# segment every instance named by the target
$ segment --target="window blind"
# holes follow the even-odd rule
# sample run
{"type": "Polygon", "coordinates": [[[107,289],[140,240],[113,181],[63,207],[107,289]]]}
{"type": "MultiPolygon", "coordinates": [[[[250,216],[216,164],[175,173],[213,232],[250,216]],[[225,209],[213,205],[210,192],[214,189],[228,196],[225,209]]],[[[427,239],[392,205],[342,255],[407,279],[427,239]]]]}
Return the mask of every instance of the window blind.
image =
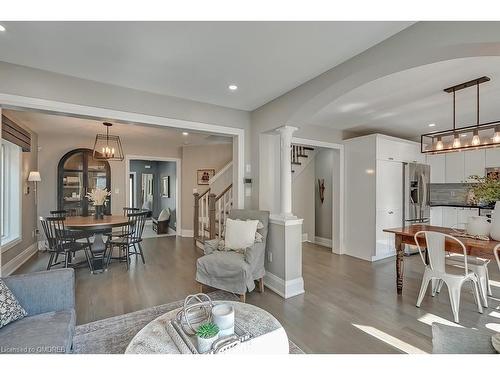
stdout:
{"type": "Polygon", "coordinates": [[[11,120],[4,115],[2,115],[2,138],[21,147],[23,152],[31,152],[31,136],[29,132],[21,127],[11,120]]]}

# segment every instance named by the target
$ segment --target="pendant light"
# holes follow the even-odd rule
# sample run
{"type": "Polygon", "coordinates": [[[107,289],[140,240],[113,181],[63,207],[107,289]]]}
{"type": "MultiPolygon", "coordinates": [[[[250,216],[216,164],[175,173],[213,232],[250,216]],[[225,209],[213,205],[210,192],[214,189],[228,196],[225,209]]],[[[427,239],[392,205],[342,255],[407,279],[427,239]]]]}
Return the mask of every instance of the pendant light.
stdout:
{"type": "Polygon", "coordinates": [[[480,100],[479,89],[481,84],[490,81],[489,77],[484,76],[479,78],[450,87],[443,91],[453,94],[453,129],[430,133],[421,135],[421,153],[438,153],[451,152],[464,149],[472,149],[494,147],[500,146],[500,120],[480,124],[480,100]],[[476,100],[477,104],[476,113],[476,124],[463,127],[456,127],[456,92],[470,87],[476,87],[476,100]]]}
{"type": "Polygon", "coordinates": [[[123,161],[124,157],[123,151],[121,143],[119,136],[111,135],[108,133],[113,123],[107,122],[102,123],[106,128],[106,134],[97,134],[95,140],[93,151],[93,157],[98,160],[123,161]]]}

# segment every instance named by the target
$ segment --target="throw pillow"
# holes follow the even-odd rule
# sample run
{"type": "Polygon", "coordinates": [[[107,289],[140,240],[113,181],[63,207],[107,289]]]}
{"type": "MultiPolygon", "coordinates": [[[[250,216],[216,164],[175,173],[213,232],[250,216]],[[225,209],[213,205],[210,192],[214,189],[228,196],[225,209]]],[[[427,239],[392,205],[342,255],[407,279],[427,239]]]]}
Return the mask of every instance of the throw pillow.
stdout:
{"type": "Polygon", "coordinates": [[[497,333],[493,335],[491,339],[492,344],[495,349],[497,353],[500,353],[500,333],[497,333]]]}
{"type": "Polygon", "coordinates": [[[258,232],[256,232],[255,235],[255,243],[261,243],[263,242],[263,238],[262,234],[261,234],[258,232]]]}
{"type": "Polygon", "coordinates": [[[0,328],[1,328],[12,322],[27,316],[27,312],[23,308],[12,293],[3,280],[0,280],[0,328]]]}
{"type": "Polygon", "coordinates": [[[237,220],[233,220],[227,217],[225,228],[225,250],[238,250],[245,249],[252,246],[255,241],[255,234],[257,230],[258,220],[249,220],[245,221],[237,220]]]}
{"type": "Polygon", "coordinates": [[[164,208],[160,213],[159,218],[158,216],[158,221],[160,222],[164,221],[169,220],[171,213],[169,208],[164,208]]]}
{"type": "Polygon", "coordinates": [[[491,333],[480,330],[475,330],[468,328],[450,326],[438,323],[432,323],[432,332],[433,354],[495,354],[496,352],[492,344],[491,333]]]}

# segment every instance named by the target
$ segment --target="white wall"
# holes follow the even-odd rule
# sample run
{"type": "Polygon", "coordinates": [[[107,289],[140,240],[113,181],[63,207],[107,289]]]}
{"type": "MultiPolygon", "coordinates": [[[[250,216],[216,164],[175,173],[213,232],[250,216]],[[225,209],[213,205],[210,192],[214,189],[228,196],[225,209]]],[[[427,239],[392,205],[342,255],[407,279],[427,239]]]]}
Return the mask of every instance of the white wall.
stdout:
{"type": "Polygon", "coordinates": [[[300,172],[297,176],[293,176],[292,189],[292,211],[295,216],[303,219],[302,231],[303,237],[305,236],[308,241],[313,241],[315,234],[315,187],[317,183],[315,177],[315,165],[314,160],[308,163],[300,172]]]}
{"type": "Polygon", "coordinates": [[[319,149],[316,155],[314,164],[315,170],[314,188],[315,194],[315,236],[325,239],[332,239],[333,200],[333,184],[334,150],[328,149],[319,149]],[[321,202],[319,194],[318,179],[324,179],[325,188],[323,204],[321,202]]]}

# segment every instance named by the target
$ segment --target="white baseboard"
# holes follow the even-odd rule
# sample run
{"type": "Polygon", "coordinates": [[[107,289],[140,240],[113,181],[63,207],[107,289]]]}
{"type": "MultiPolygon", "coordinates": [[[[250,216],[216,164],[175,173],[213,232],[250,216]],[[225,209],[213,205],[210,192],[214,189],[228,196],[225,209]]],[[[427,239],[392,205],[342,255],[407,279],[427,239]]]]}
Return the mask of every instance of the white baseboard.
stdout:
{"type": "Polygon", "coordinates": [[[303,233],[302,236],[302,242],[308,242],[308,233],[303,233]]]}
{"type": "Polygon", "coordinates": [[[302,277],[287,281],[286,281],[275,275],[266,271],[266,275],[264,277],[264,282],[265,286],[276,293],[282,297],[286,299],[304,293],[304,283],[302,277]]]}
{"type": "Polygon", "coordinates": [[[181,229],[181,236],[184,237],[190,237],[190,238],[194,237],[194,232],[193,230],[181,229]]]}
{"type": "Polygon", "coordinates": [[[314,243],[319,245],[331,248],[332,246],[332,239],[325,238],[317,236],[315,236],[314,239],[314,243]]]}
{"type": "Polygon", "coordinates": [[[4,265],[2,266],[1,273],[3,277],[11,274],[15,271],[33,256],[37,253],[38,247],[37,248],[38,243],[35,242],[12,259],[4,265]]]}
{"type": "Polygon", "coordinates": [[[395,256],[396,254],[396,252],[395,251],[387,253],[376,255],[377,256],[372,256],[371,259],[372,262],[384,259],[395,256]]]}

